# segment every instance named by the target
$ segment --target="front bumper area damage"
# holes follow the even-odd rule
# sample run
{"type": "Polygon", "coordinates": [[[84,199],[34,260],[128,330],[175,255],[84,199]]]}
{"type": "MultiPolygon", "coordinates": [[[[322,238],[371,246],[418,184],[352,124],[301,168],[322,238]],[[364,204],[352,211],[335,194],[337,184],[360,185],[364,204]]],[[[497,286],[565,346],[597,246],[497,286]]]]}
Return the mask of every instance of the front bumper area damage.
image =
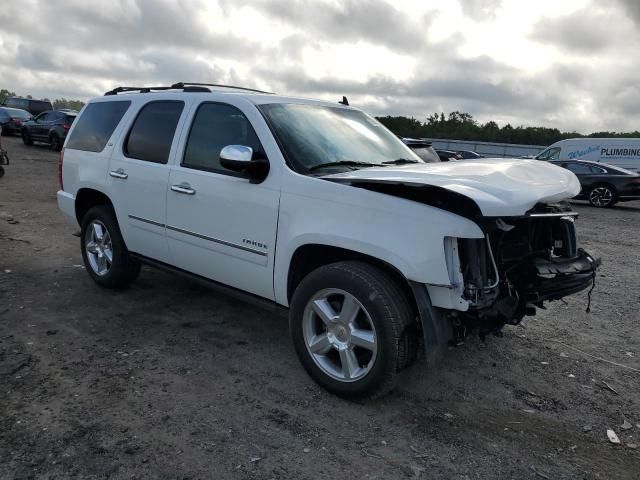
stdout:
{"type": "Polygon", "coordinates": [[[476,330],[482,335],[499,332],[505,324],[518,324],[525,315],[534,315],[537,308],[544,308],[544,302],[558,300],[594,286],[596,273],[600,262],[581,248],[577,248],[574,221],[577,216],[566,204],[538,205],[525,215],[518,217],[484,217],[478,222],[485,234],[485,239],[457,239],[457,245],[460,258],[459,271],[455,272],[463,285],[463,299],[468,302],[469,308],[464,312],[451,311],[450,315],[454,328],[454,337],[463,337],[468,331],[476,330]]]}

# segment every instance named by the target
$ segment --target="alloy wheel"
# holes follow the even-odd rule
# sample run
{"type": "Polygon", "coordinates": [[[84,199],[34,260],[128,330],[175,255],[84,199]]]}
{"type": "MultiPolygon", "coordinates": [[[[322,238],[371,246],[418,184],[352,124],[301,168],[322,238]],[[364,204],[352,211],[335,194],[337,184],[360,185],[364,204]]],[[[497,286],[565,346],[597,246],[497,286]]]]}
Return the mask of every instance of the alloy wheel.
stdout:
{"type": "Polygon", "coordinates": [[[344,382],[353,382],[363,378],[372,370],[377,354],[377,338],[374,324],[369,314],[361,303],[350,293],[339,289],[324,289],[314,295],[308,302],[304,310],[302,327],[305,345],[313,361],[324,373],[337,380],[344,382]]]}
{"type": "Polygon", "coordinates": [[[592,204],[598,207],[605,207],[611,204],[613,197],[613,193],[607,186],[595,187],[597,188],[592,189],[589,195],[589,199],[592,204]]]}
{"type": "Polygon", "coordinates": [[[85,245],[86,255],[90,266],[95,273],[100,276],[106,275],[109,271],[111,267],[113,259],[113,252],[111,236],[103,223],[98,220],[93,220],[87,229],[85,235],[85,245]]]}

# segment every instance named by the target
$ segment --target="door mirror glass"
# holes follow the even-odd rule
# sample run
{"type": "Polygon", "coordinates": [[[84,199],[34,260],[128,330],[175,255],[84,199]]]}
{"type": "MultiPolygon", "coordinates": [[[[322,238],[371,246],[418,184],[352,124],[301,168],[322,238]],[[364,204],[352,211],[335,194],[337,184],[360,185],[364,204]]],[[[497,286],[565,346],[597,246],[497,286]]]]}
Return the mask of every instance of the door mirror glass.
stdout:
{"type": "Polygon", "coordinates": [[[265,179],[269,171],[269,162],[264,158],[254,158],[254,151],[251,147],[240,145],[226,145],[220,152],[219,158],[221,166],[229,170],[243,174],[250,179],[252,183],[260,183],[265,179]]]}

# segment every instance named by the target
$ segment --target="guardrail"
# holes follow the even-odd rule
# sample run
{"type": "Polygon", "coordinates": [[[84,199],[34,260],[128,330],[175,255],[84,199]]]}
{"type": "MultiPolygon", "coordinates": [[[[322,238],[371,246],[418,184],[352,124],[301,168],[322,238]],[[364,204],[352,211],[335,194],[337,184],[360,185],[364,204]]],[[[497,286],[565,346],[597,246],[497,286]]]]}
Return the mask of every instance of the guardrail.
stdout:
{"type": "Polygon", "coordinates": [[[455,151],[466,150],[474,151],[487,157],[506,157],[535,156],[548,146],[532,145],[512,144],[485,142],[456,140],[430,138],[426,140],[431,141],[434,148],[444,150],[451,150],[455,151]]]}

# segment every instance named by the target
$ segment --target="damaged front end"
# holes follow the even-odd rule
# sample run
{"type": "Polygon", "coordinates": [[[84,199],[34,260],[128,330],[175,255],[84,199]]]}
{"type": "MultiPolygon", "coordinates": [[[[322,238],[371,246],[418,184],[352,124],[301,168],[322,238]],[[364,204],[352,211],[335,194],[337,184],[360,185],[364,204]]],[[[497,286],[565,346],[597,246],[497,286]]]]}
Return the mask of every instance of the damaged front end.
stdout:
{"type": "Polygon", "coordinates": [[[595,272],[600,262],[576,245],[576,236],[574,223],[577,213],[571,211],[567,204],[536,205],[527,215],[515,217],[483,217],[478,223],[485,234],[485,239],[456,239],[459,258],[459,272],[463,285],[463,297],[469,304],[468,311],[453,313],[454,336],[460,338],[473,328],[483,335],[491,332],[498,333],[505,323],[516,324],[526,315],[535,315],[536,307],[544,308],[544,301],[556,300],[594,286],[595,272]]]}

